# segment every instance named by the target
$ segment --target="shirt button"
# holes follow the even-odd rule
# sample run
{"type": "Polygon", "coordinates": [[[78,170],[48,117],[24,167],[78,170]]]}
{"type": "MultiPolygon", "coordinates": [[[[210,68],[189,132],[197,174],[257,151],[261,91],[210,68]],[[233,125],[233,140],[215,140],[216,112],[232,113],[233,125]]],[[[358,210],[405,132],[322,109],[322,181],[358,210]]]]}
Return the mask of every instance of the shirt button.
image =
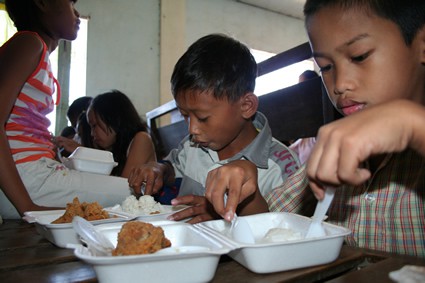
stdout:
{"type": "Polygon", "coordinates": [[[376,199],[376,197],[372,194],[366,194],[365,196],[365,200],[370,203],[374,202],[376,199]]]}

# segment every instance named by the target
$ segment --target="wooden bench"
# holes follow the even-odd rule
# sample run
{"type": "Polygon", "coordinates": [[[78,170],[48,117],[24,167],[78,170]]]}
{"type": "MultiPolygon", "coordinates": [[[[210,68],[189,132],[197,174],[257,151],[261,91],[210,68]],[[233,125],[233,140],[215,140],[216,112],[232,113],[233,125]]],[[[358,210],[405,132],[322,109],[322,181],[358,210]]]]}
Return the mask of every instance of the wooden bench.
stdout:
{"type": "MultiPolygon", "coordinates": [[[[330,102],[320,78],[316,78],[304,82],[263,95],[259,97],[259,111],[265,114],[269,122],[274,137],[283,142],[306,137],[312,137],[316,135],[319,128],[323,125],[340,117],[330,102]]],[[[163,126],[159,126],[158,119],[167,114],[178,112],[176,106],[175,101],[173,100],[147,113],[146,114],[147,122],[153,134],[158,141],[162,155],[160,158],[164,156],[172,149],[176,147],[179,143],[188,133],[186,121],[177,119],[170,124],[163,126]]],[[[276,70],[307,59],[312,57],[310,46],[307,42],[291,49],[276,55],[258,64],[258,77],[276,70]]]]}

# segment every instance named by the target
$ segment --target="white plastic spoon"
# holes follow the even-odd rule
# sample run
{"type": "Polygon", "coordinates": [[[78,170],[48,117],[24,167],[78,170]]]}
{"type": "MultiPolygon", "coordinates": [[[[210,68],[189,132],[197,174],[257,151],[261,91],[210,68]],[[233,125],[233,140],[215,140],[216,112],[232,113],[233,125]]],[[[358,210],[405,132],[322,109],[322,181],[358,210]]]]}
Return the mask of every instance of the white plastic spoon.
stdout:
{"type": "Polygon", "coordinates": [[[325,191],[325,195],[323,199],[319,201],[318,202],[310,225],[305,238],[321,237],[326,235],[326,233],[322,225],[322,222],[331,203],[333,199],[335,192],[336,188],[334,187],[327,187],[325,191]]]}
{"type": "MultiPolygon", "coordinates": [[[[238,217],[236,213],[235,212],[233,219],[231,220],[231,224],[230,228],[229,233],[235,240],[243,243],[254,244],[255,240],[251,229],[249,224],[246,220],[246,219],[238,217]]],[[[227,195],[225,195],[224,199],[224,203],[226,206],[227,200],[227,195]]]]}
{"type": "Polygon", "coordinates": [[[99,233],[91,223],[83,218],[78,216],[75,216],[72,221],[73,227],[77,234],[87,243],[88,249],[94,253],[99,256],[111,255],[112,250],[115,248],[113,244],[103,234],[99,233]]]}

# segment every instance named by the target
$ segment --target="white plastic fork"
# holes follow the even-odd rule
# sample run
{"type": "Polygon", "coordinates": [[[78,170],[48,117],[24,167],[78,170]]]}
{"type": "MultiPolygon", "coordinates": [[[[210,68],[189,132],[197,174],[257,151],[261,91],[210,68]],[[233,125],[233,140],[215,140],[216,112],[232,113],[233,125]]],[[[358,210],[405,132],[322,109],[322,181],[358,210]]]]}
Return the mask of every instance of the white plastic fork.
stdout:
{"type": "MultiPolygon", "coordinates": [[[[255,241],[251,228],[249,224],[245,219],[238,217],[236,213],[234,213],[234,217],[231,221],[231,225],[229,230],[229,234],[237,241],[244,243],[250,244],[254,244],[256,242],[255,241]]],[[[227,195],[225,195],[224,198],[224,203],[226,206],[227,200],[227,195]]]]}
{"type": "Polygon", "coordinates": [[[138,200],[140,197],[145,195],[146,183],[147,182],[142,182],[140,190],[142,191],[140,193],[136,193],[135,191],[131,186],[130,189],[132,193],[136,198],[138,200]]]}
{"type": "Polygon", "coordinates": [[[90,222],[79,216],[75,216],[73,219],[72,224],[75,231],[86,243],[89,250],[95,254],[101,256],[106,256],[111,255],[112,250],[115,248],[108,238],[96,230],[94,226],[90,222]]]}
{"type": "Polygon", "coordinates": [[[318,201],[314,214],[312,218],[312,221],[306,234],[306,238],[321,237],[326,236],[326,233],[323,227],[322,222],[331,203],[334,197],[335,192],[336,188],[334,187],[327,187],[325,190],[325,195],[323,199],[319,201],[318,201]]]}

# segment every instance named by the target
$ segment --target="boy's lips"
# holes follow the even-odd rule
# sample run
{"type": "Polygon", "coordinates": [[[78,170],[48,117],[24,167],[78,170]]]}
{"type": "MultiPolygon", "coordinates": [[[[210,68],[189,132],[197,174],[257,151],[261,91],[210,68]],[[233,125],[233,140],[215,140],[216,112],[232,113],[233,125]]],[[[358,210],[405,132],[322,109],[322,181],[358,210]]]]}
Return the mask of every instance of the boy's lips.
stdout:
{"type": "Polygon", "coordinates": [[[198,145],[202,147],[207,147],[208,145],[208,143],[207,142],[203,142],[199,141],[201,142],[197,142],[198,145]]]}
{"type": "Polygon", "coordinates": [[[210,143],[206,142],[205,142],[193,139],[192,142],[197,145],[201,147],[208,147],[208,144],[210,143]]]}
{"type": "Polygon", "coordinates": [[[361,110],[365,107],[365,104],[361,103],[350,103],[352,104],[342,105],[338,107],[343,113],[346,116],[350,115],[361,110]]]}

